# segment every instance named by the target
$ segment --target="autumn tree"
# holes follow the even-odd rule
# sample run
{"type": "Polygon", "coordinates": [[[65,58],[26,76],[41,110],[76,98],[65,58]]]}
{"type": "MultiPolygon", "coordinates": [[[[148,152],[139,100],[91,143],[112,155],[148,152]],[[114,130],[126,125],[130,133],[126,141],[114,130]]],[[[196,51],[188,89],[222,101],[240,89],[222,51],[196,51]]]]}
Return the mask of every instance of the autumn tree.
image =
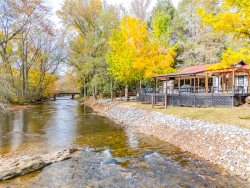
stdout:
{"type": "Polygon", "coordinates": [[[237,47],[232,48],[230,44],[227,46],[228,50],[224,52],[222,56],[222,60],[220,64],[216,66],[221,68],[231,66],[239,61],[243,60],[247,63],[250,63],[249,59],[250,51],[250,47],[249,43],[250,37],[250,4],[248,0],[235,1],[229,0],[223,0],[219,7],[218,6],[219,12],[215,13],[205,9],[205,7],[199,9],[198,13],[201,17],[203,22],[208,25],[212,26],[213,33],[221,34],[225,34],[231,43],[235,40],[240,41],[240,45],[237,45],[237,47]]]}
{"type": "Polygon", "coordinates": [[[147,20],[148,16],[149,7],[151,3],[151,0],[132,0],[131,5],[131,14],[136,17],[141,19],[142,20],[147,20]]]}
{"type": "Polygon", "coordinates": [[[125,85],[125,98],[127,101],[128,95],[128,85],[134,82],[162,73],[166,73],[172,71],[172,67],[174,62],[174,58],[173,58],[175,54],[174,49],[168,49],[158,41],[152,40],[151,42],[149,39],[148,32],[146,27],[146,23],[137,18],[128,17],[124,17],[121,21],[119,29],[115,30],[110,40],[111,50],[107,56],[107,61],[109,65],[109,70],[112,75],[118,80],[122,81],[125,85]]]}
{"type": "Polygon", "coordinates": [[[197,10],[202,6],[206,7],[206,9],[216,12],[218,4],[213,0],[206,1],[200,0],[181,0],[172,22],[173,28],[172,36],[174,40],[178,45],[176,60],[176,67],[180,68],[193,65],[209,64],[213,64],[219,62],[223,51],[225,47],[225,39],[223,36],[214,34],[211,35],[211,28],[208,26],[203,24],[200,18],[197,14],[197,10]]]}
{"type": "Polygon", "coordinates": [[[61,43],[62,39],[60,39],[55,34],[55,30],[52,25],[54,24],[49,21],[49,10],[43,2],[39,0],[20,0],[15,1],[9,0],[4,0],[0,2],[0,51],[0,78],[2,82],[6,82],[8,85],[9,96],[5,100],[13,102],[22,102],[20,101],[28,102],[42,99],[44,97],[48,97],[53,91],[53,85],[56,78],[55,73],[63,58],[59,58],[62,52],[63,46],[61,43]]]}
{"type": "Polygon", "coordinates": [[[88,93],[92,93],[95,97],[99,91],[102,93],[106,92],[106,87],[110,82],[111,78],[107,71],[107,64],[105,58],[107,52],[109,48],[108,41],[113,30],[118,25],[118,21],[119,13],[115,7],[104,3],[98,0],[85,1],[77,0],[78,1],[66,0],[62,9],[58,13],[60,17],[67,27],[68,29],[68,33],[70,36],[69,42],[68,57],[68,61],[70,65],[72,65],[77,72],[82,83],[82,88],[85,97],[88,93]]]}

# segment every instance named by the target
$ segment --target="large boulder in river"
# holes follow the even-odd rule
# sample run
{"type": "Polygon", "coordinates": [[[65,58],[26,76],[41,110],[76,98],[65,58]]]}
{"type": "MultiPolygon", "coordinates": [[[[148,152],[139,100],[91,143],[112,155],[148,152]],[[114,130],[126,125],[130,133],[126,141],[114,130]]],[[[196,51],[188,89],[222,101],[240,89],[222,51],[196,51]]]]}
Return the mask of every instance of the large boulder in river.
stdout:
{"type": "Polygon", "coordinates": [[[36,155],[28,156],[24,155],[12,157],[4,158],[0,158],[0,181],[10,179],[17,176],[22,175],[39,170],[40,169],[47,165],[52,164],[52,163],[62,161],[71,158],[72,154],[72,153],[76,151],[76,149],[72,149],[68,150],[64,150],[56,152],[54,152],[42,155],[36,155]]]}

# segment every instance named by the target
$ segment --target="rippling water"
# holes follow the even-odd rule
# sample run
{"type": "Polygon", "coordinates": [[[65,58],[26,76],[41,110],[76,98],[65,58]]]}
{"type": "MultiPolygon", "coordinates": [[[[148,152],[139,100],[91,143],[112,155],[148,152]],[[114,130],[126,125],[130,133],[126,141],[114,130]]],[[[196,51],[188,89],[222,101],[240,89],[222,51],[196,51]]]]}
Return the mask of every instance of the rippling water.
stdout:
{"type": "Polygon", "coordinates": [[[0,183],[0,187],[172,187],[249,187],[249,184],[238,178],[229,176],[219,168],[209,164],[202,160],[171,145],[148,136],[136,134],[114,123],[106,118],[94,114],[88,107],[79,105],[76,101],[68,100],[59,100],[39,105],[32,109],[15,112],[6,117],[0,118],[0,155],[29,154],[46,153],[52,151],[68,148],[76,147],[83,148],[72,159],[50,165],[38,172],[30,174],[0,183]]]}

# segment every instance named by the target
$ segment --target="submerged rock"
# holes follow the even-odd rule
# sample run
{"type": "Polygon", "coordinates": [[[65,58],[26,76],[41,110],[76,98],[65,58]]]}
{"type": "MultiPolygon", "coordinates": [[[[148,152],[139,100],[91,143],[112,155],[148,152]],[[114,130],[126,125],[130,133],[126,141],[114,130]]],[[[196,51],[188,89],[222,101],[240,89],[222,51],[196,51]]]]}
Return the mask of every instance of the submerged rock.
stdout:
{"type": "Polygon", "coordinates": [[[17,176],[22,175],[39,170],[47,165],[57,162],[65,160],[71,158],[73,153],[78,150],[74,149],[69,149],[71,150],[64,150],[50,153],[41,155],[33,155],[29,156],[25,155],[18,156],[5,158],[0,159],[0,181],[10,179],[17,176]]]}

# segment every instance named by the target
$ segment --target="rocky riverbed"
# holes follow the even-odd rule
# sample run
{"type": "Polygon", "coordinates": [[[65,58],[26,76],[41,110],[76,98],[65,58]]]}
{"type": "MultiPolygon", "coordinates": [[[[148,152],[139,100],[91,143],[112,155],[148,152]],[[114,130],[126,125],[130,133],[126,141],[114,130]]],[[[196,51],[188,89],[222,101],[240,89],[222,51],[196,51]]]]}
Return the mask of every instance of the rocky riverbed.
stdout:
{"type": "Polygon", "coordinates": [[[125,103],[113,102],[109,100],[102,99],[90,104],[89,104],[94,110],[102,115],[107,117],[126,126],[136,132],[148,134],[170,143],[180,148],[184,151],[187,151],[197,155],[202,158],[227,169],[232,175],[237,175],[246,180],[250,181],[250,131],[247,129],[243,129],[233,125],[219,124],[214,124],[204,121],[186,119],[171,115],[167,115],[159,112],[154,112],[133,107],[125,103]]]}
{"type": "Polygon", "coordinates": [[[53,163],[65,160],[71,158],[72,154],[77,150],[75,149],[72,149],[68,150],[64,150],[50,153],[41,155],[24,155],[16,156],[12,157],[0,158],[0,181],[10,179],[20,175],[24,175],[41,169],[44,167],[53,163]]]}

